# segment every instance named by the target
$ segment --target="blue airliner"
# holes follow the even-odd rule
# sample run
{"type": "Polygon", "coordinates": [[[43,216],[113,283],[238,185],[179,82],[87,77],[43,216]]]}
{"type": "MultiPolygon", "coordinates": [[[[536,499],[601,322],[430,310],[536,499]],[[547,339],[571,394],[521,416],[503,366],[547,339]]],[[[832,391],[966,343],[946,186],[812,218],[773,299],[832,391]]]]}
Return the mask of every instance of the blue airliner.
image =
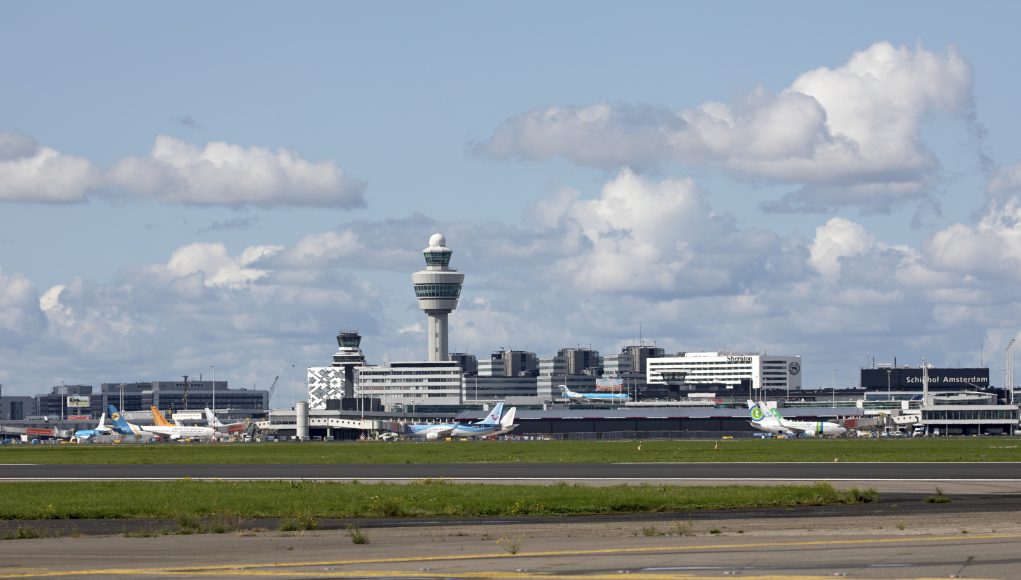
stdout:
{"type": "Polygon", "coordinates": [[[573,402],[624,402],[630,400],[630,396],[625,393],[607,393],[603,392],[585,393],[580,393],[572,391],[565,385],[557,385],[563,396],[573,402]]]}
{"type": "Polygon", "coordinates": [[[472,436],[466,431],[476,431],[482,435],[494,434],[502,428],[500,421],[504,405],[502,401],[497,403],[485,418],[474,423],[466,425],[458,423],[430,423],[407,425],[407,434],[415,437],[424,438],[431,441],[440,439],[450,436],[472,436]],[[453,435],[457,429],[467,430],[453,435]],[[487,429],[491,431],[483,433],[487,429]]]}

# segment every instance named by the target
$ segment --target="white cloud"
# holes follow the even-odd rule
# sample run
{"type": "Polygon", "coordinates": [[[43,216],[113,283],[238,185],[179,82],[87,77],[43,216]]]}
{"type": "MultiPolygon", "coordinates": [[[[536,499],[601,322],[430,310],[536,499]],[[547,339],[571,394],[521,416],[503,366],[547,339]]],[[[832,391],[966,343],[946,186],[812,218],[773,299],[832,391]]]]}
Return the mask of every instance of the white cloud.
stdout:
{"type": "Polygon", "coordinates": [[[0,201],[44,203],[75,203],[85,201],[87,191],[98,184],[100,171],[85,159],[64,154],[50,148],[40,146],[30,137],[16,133],[0,132],[0,201]]]}
{"type": "Polygon", "coordinates": [[[759,88],[732,103],[706,102],[694,108],[674,111],[658,107],[601,103],[582,107],[562,106],[533,110],[513,117],[500,126],[485,143],[476,144],[476,152],[500,158],[548,159],[561,156],[577,164],[608,168],[624,166],[645,167],[670,162],[718,166],[745,180],[803,184],[804,188],[770,205],[773,210],[815,210],[850,205],[880,212],[901,201],[922,196],[939,163],[922,141],[921,128],[926,116],[939,112],[968,118],[972,107],[970,66],[951,48],[938,54],[919,47],[914,50],[881,42],[852,55],[842,67],[817,69],[800,75],[789,87],[773,95],[759,88]]]}
{"type": "Polygon", "coordinates": [[[36,144],[34,140],[21,134],[0,132],[0,201],[31,203],[79,203],[98,198],[123,198],[155,201],[168,204],[275,207],[280,206],[353,207],[363,206],[365,184],[346,175],[333,160],[307,161],[294,151],[283,149],[273,150],[255,146],[249,147],[214,141],[200,147],[166,135],[158,136],[148,157],[123,157],[105,172],[86,159],[70,155],[36,144]]]}
{"type": "Polygon", "coordinates": [[[950,271],[965,274],[983,274],[998,279],[1009,279],[1015,282],[1021,278],[1021,203],[1015,196],[1004,201],[991,204],[987,211],[976,225],[954,224],[935,233],[925,244],[926,254],[935,266],[950,271]]]}
{"type": "Polygon", "coordinates": [[[345,224],[335,231],[314,233],[287,247],[257,245],[232,251],[219,242],[178,247],[161,263],[125,270],[112,282],[71,279],[38,295],[30,281],[20,276],[0,276],[0,353],[15,384],[25,379],[82,381],[154,379],[201,372],[212,363],[236,386],[267,386],[276,374],[286,378],[289,368],[325,364],[336,347],[332,339],[340,327],[358,327],[370,362],[424,357],[424,316],[416,305],[408,274],[422,266],[421,250],[432,232],[443,231],[455,253],[452,265],[467,274],[459,308],[451,315],[451,348],[481,355],[506,345],[547,355],[567,346],[590,345],[609,355],[640,332],[669,351],[712,349],[756,350],[804,356],[808,385],[829,384],[831,370],[840,368],[840,384],[852,384],[867,349],[879,357],[975,364],[980,336],[988,350],[1021,325],[1021,308],[1015,298],[1016,277],[1004,284],[998,270],[977,263],[984,258],[1011,265],[1021,253],[1018,203],[1005,205],[975,224],[962,223],[941,230],[920,248],[891,245],[861,224],[837,217],[820,224],[813,238],[806,240],[738,226],[732,218],[713,209],[690,179],[651,179],[624,170],[595,192],[558,190],[536,205],[544,219],[526,227],[486,223],[444,223],[422,217],[345,224]],[[385,268],[370,263],[369,257],[395,257],[385,268]]]}
{"type": "Polygon", "coordinates": [[[45,330],[46,322],[40,311],[37,292],[33,284],[26,278],[18,274],[6,275],[0,270],[0,347],[13,347],[34,339],[45,330]]]}
{"type": "Polygon", "coordinates": [[[874,239],[861,225],[843,218],[831,218],[827,223],[816,228],[816,236],[810,247],[810,262],[813,268],[828,278],[836,278],[840,272],[842,258],[860,256],[870,251],[875,243],[874,239]]]}
{"type": "Polygon", "coordinates": [[[364,185],[350,178],[332,161],[309,162],[293,151],[285,149],[271,150],[260,147],[245,147],[223,142],[210,142],[201,148],[170,136],[159,135],[149,156],[124,158],[115,163],[108,175],[108,182],[132,197],[153,198],[162,202],[200,205],[253,206],[270,207],[286,205],[356,207],[364,204],[362,193],[364,185]]]}
{"type": "Polygon", "coordinates": [[[219,243],[193,243],[177,249],[165,266],[155,267],[156,272],[162,272],[173,278],[185,278],[194,274],[201,274],[205,285],[212,287],[239,288],[266,276],[269,271],[249,266],[259,261],[272,256],[282,250],[282,246],[269,245],[248,247],[238,257],[230,256],[225,246],[219,243]]]}
{"type": "Polygon", "coordinates": [[[1021,161],[998,169],[990,180],[987,188],[989,192],[996,194],[1021,191],[1021,161]]]}

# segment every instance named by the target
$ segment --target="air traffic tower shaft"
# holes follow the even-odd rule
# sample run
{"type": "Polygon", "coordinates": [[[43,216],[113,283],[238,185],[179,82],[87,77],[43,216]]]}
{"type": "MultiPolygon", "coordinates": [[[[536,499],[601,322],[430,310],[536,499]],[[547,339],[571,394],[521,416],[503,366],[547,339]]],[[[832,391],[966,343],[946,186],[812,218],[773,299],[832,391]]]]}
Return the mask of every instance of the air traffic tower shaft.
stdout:
{"type": "Polygon", "coordinates": [[[413,273],[412,279],[419,306],[426,313],[428,321],[428,361],[448,361],[448,314],[456,308],[465,275],[448,267],[452,251],[445,246],[445,237],[437,232],[429,238],[429,246],[423,250],[427,269],[413,273]]]}

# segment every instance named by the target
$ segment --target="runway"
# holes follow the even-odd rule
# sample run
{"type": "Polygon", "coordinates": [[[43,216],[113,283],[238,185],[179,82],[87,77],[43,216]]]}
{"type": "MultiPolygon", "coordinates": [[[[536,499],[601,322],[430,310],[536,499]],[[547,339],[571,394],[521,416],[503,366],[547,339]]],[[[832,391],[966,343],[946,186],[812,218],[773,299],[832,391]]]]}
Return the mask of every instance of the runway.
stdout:
{"type": "Polygon", "coordinates": [[[387,481],[406,482],[432,478],[466,482],[503,483],[545,483],[562,481],[595,485],[656,483],[687,484],[783,484],[828,481],[839,487],[868,486],[881,491],[912,493],[932,492],[936,485],[951,493],[1021,493],[1021,463],[628,463],[624,464],[231,464],[196,464],[26,465],[0,465],[0,481],[111,481],[192,479],[249,480],[387,481]]]}

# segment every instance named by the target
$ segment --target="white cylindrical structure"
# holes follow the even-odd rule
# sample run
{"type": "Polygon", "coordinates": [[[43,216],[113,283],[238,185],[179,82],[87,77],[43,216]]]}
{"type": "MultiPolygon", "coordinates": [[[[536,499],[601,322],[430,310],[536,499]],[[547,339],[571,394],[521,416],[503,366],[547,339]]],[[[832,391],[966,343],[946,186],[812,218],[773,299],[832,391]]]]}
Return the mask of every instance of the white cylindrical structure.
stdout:
{"type": "Polygon", "coordinates": [[[308,401],[298,401],[295,406],[295,411],[296,433],[298,439],[303,441],[309,439],[309,406],[308,401]]]}
{"type": "Polygon", "coordinates": [[[452,251],[445,246],[445,238],[438,233],[430,237],[429,246],[422,251],[426,262],[426,269],[413,274],[412,279],[419,306],[427,315],[428,323],[428,361],[448,361],[448,314],[456,308],[465,275],[448,267],[452,251]]]}

